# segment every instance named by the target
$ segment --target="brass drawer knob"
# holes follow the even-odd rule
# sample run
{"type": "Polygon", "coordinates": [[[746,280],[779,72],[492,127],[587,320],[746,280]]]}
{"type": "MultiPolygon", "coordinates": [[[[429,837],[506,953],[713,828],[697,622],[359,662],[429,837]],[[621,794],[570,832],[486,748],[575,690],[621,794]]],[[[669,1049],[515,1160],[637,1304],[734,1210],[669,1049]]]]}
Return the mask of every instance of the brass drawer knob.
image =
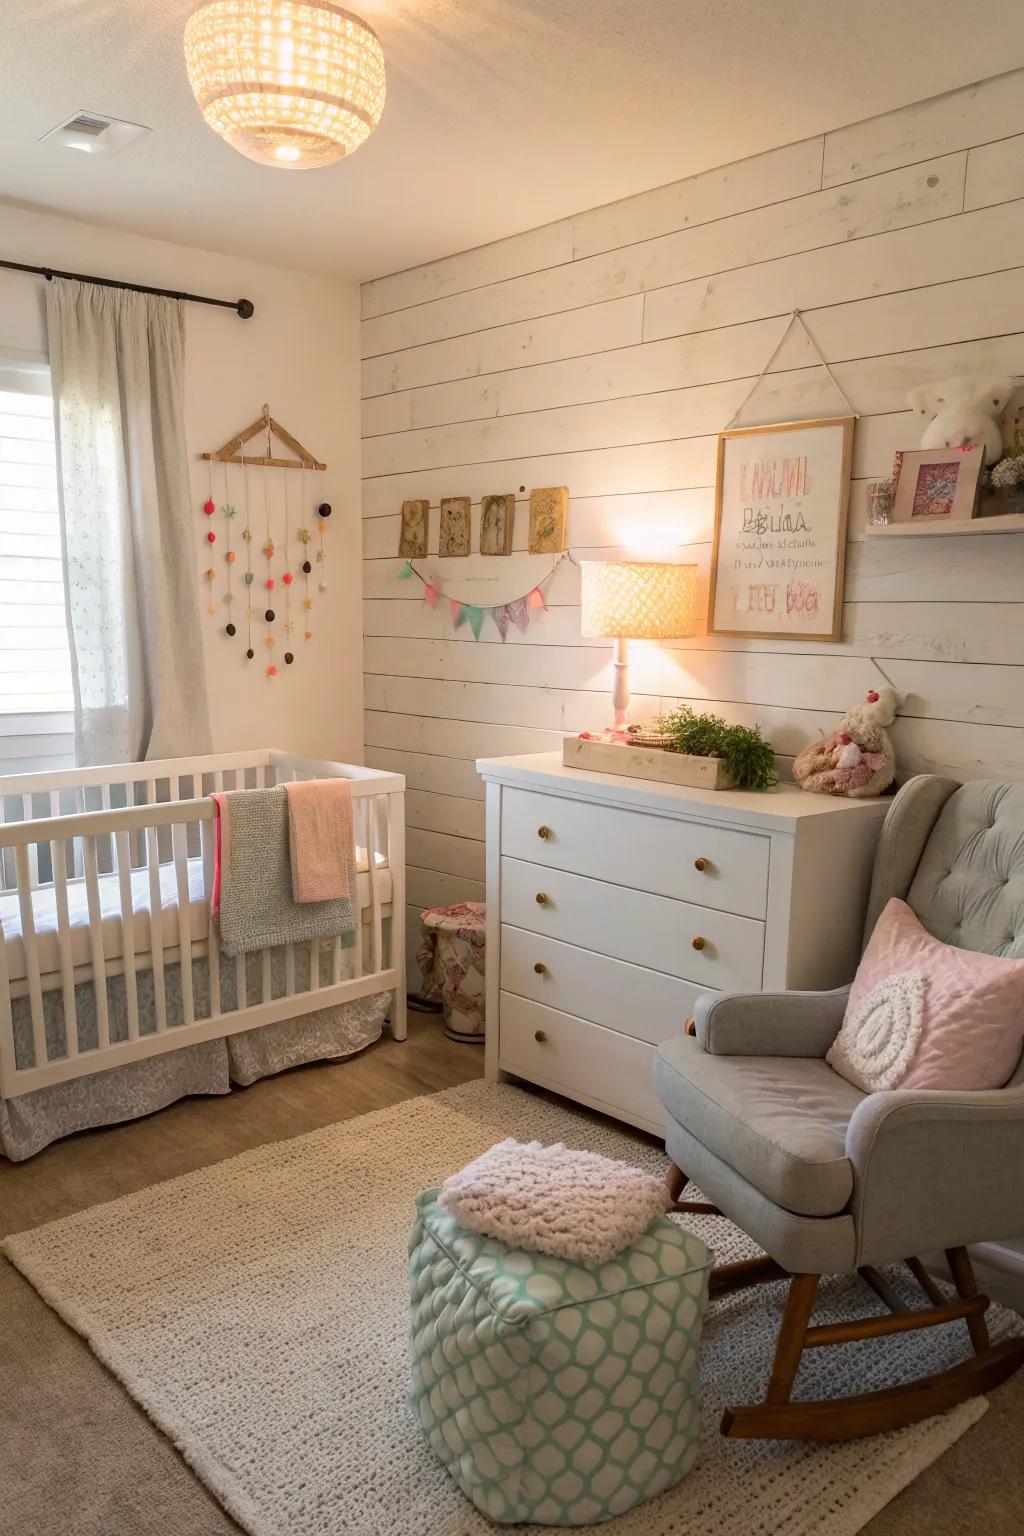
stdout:
{"type": "Polygon", "coordinates": [[[534,970],[536,974],[541,975],[547,974],[548,968],[545,963],[537,961],[534,965],[534,970]]]}
{"type": "Polygon", "coordinates": [[[550,899],[546,893],[542,892],[538,892],[536,895],[536,903],[543,906],[548,904],[550,899]]]}
{"type": "Polygon", "coordinates": [[[695,950],[700,951],[704,949],[706,944],[705,938],[701,936],[695,936],[692,940],[692,946],[695,950]]]}
{"type": "Polygon", "coordinates": [[[543,1043],[548,1039],[545,1030],[537,1029],[534,1034],[535,1041],[539,1043],[543,1043]]]}
{"type": "Polygon", "coordinates": [[[692,1037],[696,1035],[696,1025],[694,1017],[690,1017],[685,1020],[684,1029],[685,1035],[692,1037]]]}
{"type": "Polygon", "coordinates": [[[699,872],[704,872],[708,867],[709,861],[703,857],[697,857],[694,862],[694,868],[699,872]]]}
{"type": "Polygon", "coordinates": [[[538,828],[537,833],[538,837],[544,840],[550,839],[552,835],[551,829],[545,825],[542,825],[538,828]]]}

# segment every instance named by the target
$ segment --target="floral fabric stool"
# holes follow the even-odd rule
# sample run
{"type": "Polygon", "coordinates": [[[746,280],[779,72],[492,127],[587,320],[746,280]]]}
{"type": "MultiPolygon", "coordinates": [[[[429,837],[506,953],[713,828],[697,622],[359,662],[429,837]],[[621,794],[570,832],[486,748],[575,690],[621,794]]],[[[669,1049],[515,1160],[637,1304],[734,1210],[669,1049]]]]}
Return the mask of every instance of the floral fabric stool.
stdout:
{"type": "Polygon", "coordinates": [[[445,1033],[452,1039],[482,1042],[484,1038],[485,1002],[485,903],[465,902],[450,906],[428,909],[422,913],[423,941],[416,956],[423,978],[424,994],[429,1000],[441,1000],[445,1021],[445,1033]]]}
{"type": "Polygon", "coordinates": [[[430,1446],[467,1497],[492,1521],[578,1526],[609,1518],[665,1491],[689,1472],[698,1454],[700,1426],[700,1339],[712,1254],[699,1239],[667,1219],[658,1218],[635,1244],[610,1262],[589,1269],[543,1254],[512,1248],[462,1227],[436,1203],[437,1190],[421,1194],[410,1246],[413,1354],[412,1406],[430,1446]]]}

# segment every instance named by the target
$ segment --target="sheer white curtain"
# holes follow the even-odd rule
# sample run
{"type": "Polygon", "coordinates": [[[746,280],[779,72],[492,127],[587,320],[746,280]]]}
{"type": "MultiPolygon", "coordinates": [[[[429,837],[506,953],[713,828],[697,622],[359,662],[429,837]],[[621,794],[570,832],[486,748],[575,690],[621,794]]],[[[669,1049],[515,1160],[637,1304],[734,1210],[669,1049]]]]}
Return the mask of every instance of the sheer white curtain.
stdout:
{"type": "Polygon", "coordinates": [[[56,425],[67,607],[74,679],[77,760],[83,765],[202,753],[211,749],[184,428],[184,306],[174,300],[53,278],[46,286],[50,361],[56,425]]]}

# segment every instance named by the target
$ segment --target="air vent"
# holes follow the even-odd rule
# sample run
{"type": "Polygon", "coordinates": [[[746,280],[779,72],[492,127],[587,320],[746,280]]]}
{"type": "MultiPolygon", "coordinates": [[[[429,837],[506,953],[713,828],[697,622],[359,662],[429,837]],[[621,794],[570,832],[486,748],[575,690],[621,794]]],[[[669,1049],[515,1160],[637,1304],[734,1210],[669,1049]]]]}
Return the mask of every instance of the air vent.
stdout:
{"type": "Polygon", "coordinates": [[[150,131],[147,127],[116,119],[100,113],[80,109],[43,136],[41,142],[54,142],[86,153],[109,156],[118,152],[150,131]]]}

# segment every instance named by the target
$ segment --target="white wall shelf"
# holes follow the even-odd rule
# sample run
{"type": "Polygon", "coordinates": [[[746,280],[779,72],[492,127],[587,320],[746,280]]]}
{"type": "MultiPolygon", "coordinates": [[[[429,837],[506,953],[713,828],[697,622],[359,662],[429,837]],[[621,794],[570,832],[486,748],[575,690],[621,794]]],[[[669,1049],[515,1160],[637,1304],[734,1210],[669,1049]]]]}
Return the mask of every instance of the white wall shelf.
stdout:
{"type": "Polygon", "coordinates": [[[968,519],[928,521],[917,523],[866,524],[865,535],[869,537],[892,537],[947,536],[1024,532],[1024,513],[968,519]]]}

